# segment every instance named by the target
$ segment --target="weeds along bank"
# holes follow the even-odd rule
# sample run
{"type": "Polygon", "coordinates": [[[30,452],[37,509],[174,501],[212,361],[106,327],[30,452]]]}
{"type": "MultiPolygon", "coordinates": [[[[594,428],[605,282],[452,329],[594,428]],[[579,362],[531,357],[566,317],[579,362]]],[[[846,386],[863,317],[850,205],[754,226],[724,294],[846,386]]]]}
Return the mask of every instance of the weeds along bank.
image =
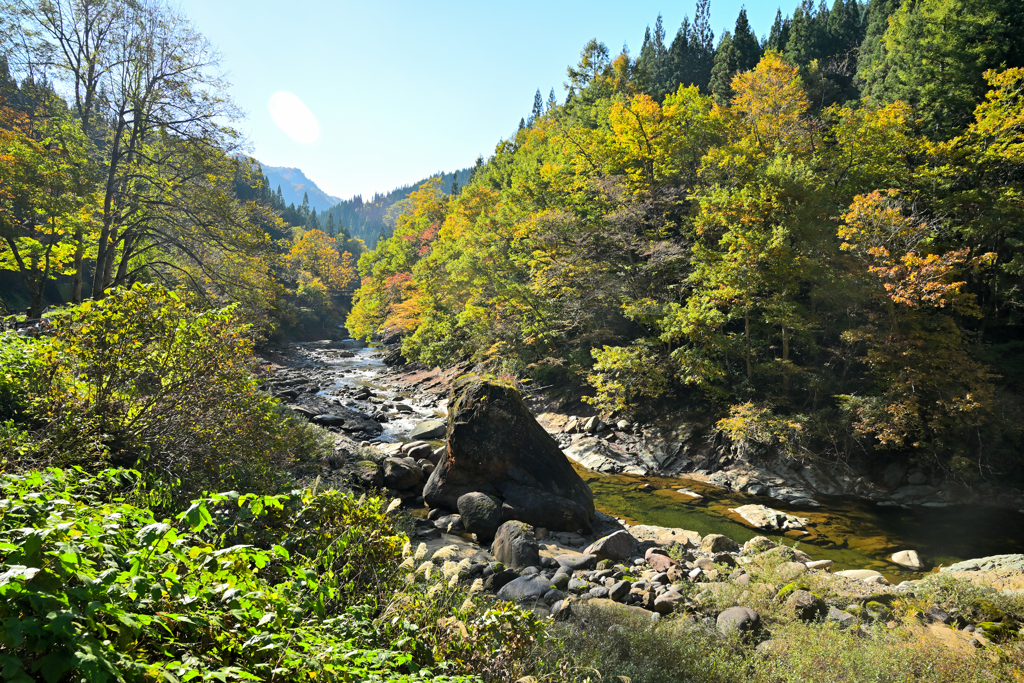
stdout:
{"type": "MultiPolygon", "coordinates": [[[[466,566],[407,541],[413,526],[401,508],[376,495],[298,486],[288,473],[312,469],[329,444],[318,429],[292,419],[256,387],[250,343],[230,310],[204,311],[159,288],[138,287],[54,316],[53,333],[31,339],[3,334],[0,379],[5,473],[0,481],[0,663],[5,681],[211,680],[448,681],[598,681],[626,675],[631,681],[955,680],[1016,680],[1023,659],[1017,629],[1024,616],[1019,597],[943,578],[887,603],[887,613],[863,619],[863,628],[842,629],[832,621],[803,621],[786,605],[782,569],[766,559],[750,571],[755,587],[732,586],[714,593],[684,586],[686,607],[655,621],[619,606],[603,610],[600,601],[579,600],[562,623],[484,594],[466,566]],[[922,637],[915,614],[934,606],[969,620],[1005,624],[985,648],[961,653],[922,637]],[[746,637],[721,633],[715,616],[736,603],[758,610],[765,629],[746,637]]],[[[802,586],[836,607],[848,607],[823,573],[802,586]]]]}

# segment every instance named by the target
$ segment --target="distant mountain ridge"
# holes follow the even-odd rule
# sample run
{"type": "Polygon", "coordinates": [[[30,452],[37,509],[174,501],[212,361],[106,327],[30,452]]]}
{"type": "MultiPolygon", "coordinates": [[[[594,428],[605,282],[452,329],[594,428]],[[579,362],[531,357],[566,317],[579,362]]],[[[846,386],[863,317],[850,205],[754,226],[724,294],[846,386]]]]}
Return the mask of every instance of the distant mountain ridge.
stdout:
{"type": "Polygon", "coordinates": [[[341,198],[330,195],[321,189],[298,168],[286,167],[277,167],[261,164],[263,172],[270,181],[270,189],[275,193],[280,186],[285,205],[294,203],[296,207],[301,206],[304,194],[308,194],[310,207],[320,211],[327,210],[341,202],[341,198]]]}
{"type": "Polygon", "coordinates": [[[389,235],[398,216],[406,208],[408,195],[432,179],[440,179],[441,190],[449,195],[454,188],[463,188],[468,184],[475,168],[469,167],[452,172],[438,172],[415,183],[394,189],[386,193],[376,193],[367,201],[360,194],[344,200],[328,194],[322,190],[298,168],[265,166],[260,163],[263,173],[269,182],[268,189],[274,195],[281,188],[283,216],[288,223],[294,225],[307,224],[308,216],[300,211],[304,194],[308,195],[310,209],[316,213],[314,225],[324,227],[333,234],[338,232],[338,227],[331,229],[330,225],[344,227],[351,237],[362,239],[368,248],[373,249],[381,236],[389,235]]]}
{"type": "Polygon", "coordinates": [[[452,172],[438,172],[413,184],[394,189],[385,194],[377,193],[369,200],[364,200],[361,195],[339,202],[328,210],[334,222],[345,227],[352,236],[362,239],[370,250],[375,248],[380,237],[389,235],[399,214],[406,208],[408,196],[433,178],[440,178],[442,192],[450,194],[454,185],[461,189],[468,184],[474,171],[472,166],[452,172]]]}

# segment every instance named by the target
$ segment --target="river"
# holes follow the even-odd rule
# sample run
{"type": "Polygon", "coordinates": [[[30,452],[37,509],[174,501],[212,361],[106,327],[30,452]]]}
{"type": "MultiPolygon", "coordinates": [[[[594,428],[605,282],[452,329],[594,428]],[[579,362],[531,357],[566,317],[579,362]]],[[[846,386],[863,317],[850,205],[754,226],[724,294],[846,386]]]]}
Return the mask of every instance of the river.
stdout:
{"type": "MultiPolygon", "coordinates": [[[[776,500],[739,494],[689,479],[600,474],[577,466],[577,471],[590,484],[598,510],[633,523],[690,529],[702,534],[720,533],[742,542],[758,535],[770,536],[801,548],[816,559],[832,559],[838,569],[877,569],[893,583],[920,575],[890,563],[887,558],[898,550],[915,549],[932,568],[966,559],[1005,553],[1024,553],[1024,514],[1012,510],[962,506],[939,508],[911,507],[881,507],[871,501],[848,497],[817,497],[822,507],[813,509],[788,507],[776,500]],[[729,509],[753,502],[808,518],[807,533],[791,531],[785,534],[760,531],[747,525],[729,509]],[[688,488],[704,496],[699,501],[677,493],[679,488],[688,488]]],[[[405,440],[409,431],[422,420],[443,416],[443,410],[389,385],[379,351],[351,340],[342,345],[356,354],[351,357],[336,357],[318,343],[296,345],[300,356],[330,371],[335,383],[324,392],[356,386],[367,386],[409,406],[412,410],[385,423],[379,441],[392,442],[405,440]]]]}

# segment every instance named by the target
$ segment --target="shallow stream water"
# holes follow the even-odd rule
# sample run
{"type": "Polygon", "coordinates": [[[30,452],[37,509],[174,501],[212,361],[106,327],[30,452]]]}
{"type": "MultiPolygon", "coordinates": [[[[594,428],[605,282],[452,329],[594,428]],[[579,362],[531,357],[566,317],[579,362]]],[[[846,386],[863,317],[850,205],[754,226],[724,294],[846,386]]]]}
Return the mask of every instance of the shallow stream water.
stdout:
{"type": "MultiPolygon", "coordinates": [[[[871,568],[895,582],[920,575],[888,562],[887,558],[897,550],[914,549],[933,567],[971,558],[1008,553],[1024,553],[1024,514],[1012,510],[962,506],[939,508],[915,507],[881,507],[870,501],[849,497],[818,497],[820,509],[794,508],[772,499],[744,495],[689,479],[600,474],[575,466],[591,487],[598,510],[633,523],[690,529],[702,534],[721,533],[741,543],[755,536],[766,535],[799,547],[816,559],[833,559],[837,569],[871,568]],[[766,505],[808,519],[807,532],[770,533],[752,528],[729,509],[750,503],[766,505]],[[676,492],[684,487],[704,496],[697,500],[676,492]],[[654,489],[643,490],[646,483],[654,489]]],[[[351,341],[344,346],[356,353],[352,358],[333,358],[328,354],[317,359],[336,372],[336,387],[365,386],[387,393],[411,407],[413,411],[385,423],[380,440],[390,442],[403,441],[411,428],[425,419],[444,415],[442,408],[423,403],[413,394],[393,391],[382,374],[385,367],[377,351],[351,341]]]]}

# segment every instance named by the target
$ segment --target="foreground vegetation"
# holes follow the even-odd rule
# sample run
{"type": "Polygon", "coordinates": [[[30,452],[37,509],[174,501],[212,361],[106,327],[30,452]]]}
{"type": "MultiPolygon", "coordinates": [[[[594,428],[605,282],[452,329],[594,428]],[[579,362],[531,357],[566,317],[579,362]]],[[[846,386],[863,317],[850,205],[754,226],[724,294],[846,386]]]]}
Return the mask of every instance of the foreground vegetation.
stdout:
{"type": "MultiPolygon", "coordinates": [[[[469,565],[408,542],[409,521],[396,499],[296,484],[295,473],[309,469],[333,447],[324,433],[292,418],[256,387],[249,329],[232,310],[199,310],[185,296],[141,285],[54,315],[50,331],[38,337],[0,334],[0,405],[4,473],[0,478],[0,665],[5,681],[77,681],[304,680],[425,682],[516,681],[525,676],[548,681],[713,681],[969,681],[1024,680],[1024,650],[1017,632],[1024,619],[1022,598],[937,575],[891,603],[884,618],[866,618],[863,629],[840,630],[834,622],[801,622],[777,595],[787,579],[786,554],[765,554],[744,565],[753,580],[749,585],[687,585],[687,609],[657,621],[619,605],[575,604],[570,620],[559,622],[483,595],[469,565]],[[989,648],[957,652],[923,636],[916,615],[934,604],[971,623],[993,621],[989,648]],[[713,623],[716,613],[736,603],[758,610],[766,630],[748,639],[719,634],[713,623]]],[[[823,573],[806,574],[800,586],[845,609],[845,594],[823,573]]]]}

